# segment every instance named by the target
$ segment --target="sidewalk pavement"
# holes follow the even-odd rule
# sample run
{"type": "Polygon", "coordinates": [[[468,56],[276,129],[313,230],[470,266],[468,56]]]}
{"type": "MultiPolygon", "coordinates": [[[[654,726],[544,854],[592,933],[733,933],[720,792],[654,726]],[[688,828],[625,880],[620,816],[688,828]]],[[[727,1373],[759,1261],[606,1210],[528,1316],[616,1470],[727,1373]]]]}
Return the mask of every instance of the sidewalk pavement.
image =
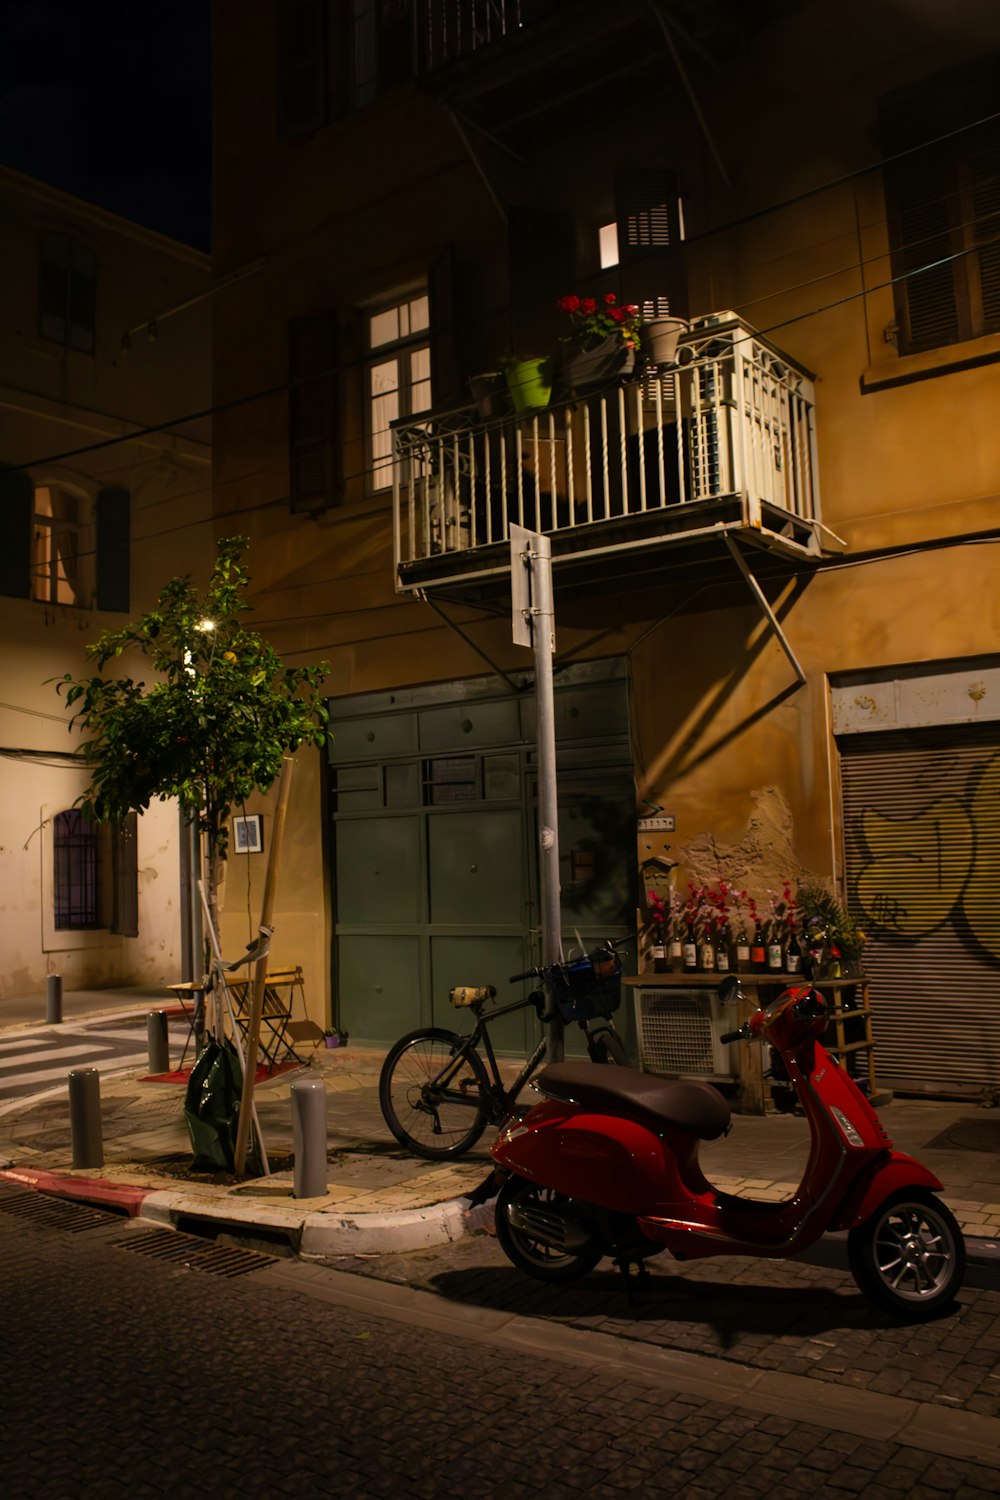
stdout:
{"type": "MultiPolygon", "coordinates": [[[[384,1124],[378,1102],[378,1079],[385,1049],[352,1046],[303,1052],[307,1064],[258,1084],[255,1099],[272,1175],[241,1182],[190,1172],[192,1153],[183,1113],[184,1086],[149,1080],[143,1067],[100,1074],[104,1162],[100,1168],[73,1170],[67,1087],[64,1083],[41,1094],[0,1103],[0,1179],[196,1232],[231,1233],[244,1243],[289,1251],[307,1259],[381,1255],[444,1244],[489,1227],[489,1208],[469,1202],[490,1173],[489,1132],[469,1156],[448,1164],[422,1161],[399,1147],[384,1124]],[[299,1079],[321,1079],[327,1090],[328,1192],[310,1199],[295,1198],[290,1088],[299,1079]]],[[[1000,1113],[970,1104],[895,1098],[879,1112],[897,1148],[914,1155],[937,1173],[969,1243],[970,1265],[982,1262],[994,1276],[1000,1261],[1000,1113]]],[[[769,1114],[763,1117],[737,1116],[729,1138],[703,1147],[702,1160],[708,1177],[724,1190],[775,1200],[789,1196],[797,1182],[809,1147],[806,1121],[800,1116],[769,1114]]],[[[100,1012],[101,1019],[145,1018],[158,991],[144,990],[67,996],[64,1011],[78,1028],[100,1012]]],[[[38,1019],[26,1025],[25,1008],[0,1004],[0,1036],[5,1040],[46,1029],[38,1019]],[[17,1013],[20,1025],[4,1025],[17,1013]]],[[[183,1035],[175,1028],[170,1056],[176,1064],[183,1035]]],[[[36,997],[34,1014],[44,1016],[45,1001],[36,997]]],[[[155,1008],[168,1007],[161,995],[155,1008]]]]}

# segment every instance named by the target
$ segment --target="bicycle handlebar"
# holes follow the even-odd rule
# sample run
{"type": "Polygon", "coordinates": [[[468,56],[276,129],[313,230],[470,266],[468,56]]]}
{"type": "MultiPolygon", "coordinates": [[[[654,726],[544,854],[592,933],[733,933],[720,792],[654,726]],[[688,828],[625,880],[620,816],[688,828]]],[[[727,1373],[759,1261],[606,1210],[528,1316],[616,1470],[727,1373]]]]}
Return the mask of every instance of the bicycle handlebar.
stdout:
{"type": "MultiPolygon", "coordinates": [[[[613,951],[631,941],[634,935],[630,934],[622,938],[615,940],[608,939],[582,957],[593,959],[609,951],[613,951]]],[[[540,965],[523,972],[510,976],[508,982],[513,983],[528,979],[539,978],[544,980],[549,972],[556,965],[540,965]]]]}

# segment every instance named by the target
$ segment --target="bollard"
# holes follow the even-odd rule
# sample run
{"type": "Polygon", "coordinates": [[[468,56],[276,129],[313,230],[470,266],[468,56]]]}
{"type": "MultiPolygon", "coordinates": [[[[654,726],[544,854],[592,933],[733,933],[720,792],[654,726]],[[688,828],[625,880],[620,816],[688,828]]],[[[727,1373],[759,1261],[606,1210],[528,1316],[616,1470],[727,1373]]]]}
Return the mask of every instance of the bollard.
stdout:
{"type": "Polygon", "coordinates": [[[148,1012],[147,1021],[148,1063],[150,1075],[164,1074],[170,1071],[168,1017],[166,1010],[148,1012]]]}
{"type": "Polygon", "coordinates": [[[102,1167],[104,1163],[100,1097],[100,1080],[98,1071],[92,1067],[71,1071],[68,1076],[71,1134],[72,1144],[72,1165],[74,1169],[102,1167]]]}
{"type": "Polygon", "coordinates": [[[61,976],[54,974],[47,976],[47,1024],[58,1024],[62,1022],[62,983],[61,976]]]}
{"type": "Polygon", "coordinates": [[[292,1084],[290,1089],[293,1129],[294,1165],[293,1198],[321,1197],[327,1194],[327,1155],[326,1088],[321,1080],[300,1080],[292,1084]]]}

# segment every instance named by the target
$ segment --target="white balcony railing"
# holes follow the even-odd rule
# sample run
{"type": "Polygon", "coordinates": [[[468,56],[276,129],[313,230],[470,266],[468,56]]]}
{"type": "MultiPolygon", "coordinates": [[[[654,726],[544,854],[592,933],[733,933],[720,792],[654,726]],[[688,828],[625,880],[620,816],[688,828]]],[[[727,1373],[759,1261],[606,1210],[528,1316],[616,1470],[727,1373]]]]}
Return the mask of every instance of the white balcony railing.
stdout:
{"type": "Polygon", "coordinates": [[[428,72],[476,52],[507,36],[520,31],[522,25],[521,0],[421,0],[417,13],[423,65],[428,72]]]}
{"type": "Polygon", "coordinates": [[[654,535],[657,515],[670,511],[671,531],[677,534],[678,507],[739,496],[745,525],[772,531],[782,511],[802,522],[819,521],[812,382],[808,374],[729,314],[699,321],[682,339],[676,366],[654,368],[636,379],[524,415],[485,416],[475,406],[400,422],[394,431],[394,515],[396,558],[406,583],[412,564],[433,559],[463,559],[462,573],[474,572],[477,554],[487,566],[485,550],[508,541],[511,522],[553,535],[573,531],[577,550],[613,550],[619,529],[603,523],[643,517],[654,535]]]}

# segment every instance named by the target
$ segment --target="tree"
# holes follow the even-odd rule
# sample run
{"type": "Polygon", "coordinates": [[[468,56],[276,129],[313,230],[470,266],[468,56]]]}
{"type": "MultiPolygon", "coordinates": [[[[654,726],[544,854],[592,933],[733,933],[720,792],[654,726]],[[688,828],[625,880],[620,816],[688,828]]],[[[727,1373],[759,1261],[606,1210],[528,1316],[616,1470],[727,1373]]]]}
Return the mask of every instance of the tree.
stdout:
{"type": "Polygon", "coordinates": [[[76,679],[68,672],[56,684],[75,711],[69,725],[86,735],[81,748],[90,773],[90,784],[80,800],[85,817],[105,822],[148,807],[152,800],[174,798],[197,823],[208,844],[208,903],[217,932],[217,894],[222,863],[227,854],[229,813],[256,789],[266,791],[278,776],[283,755],[303,744],[324,744],[329,716],[319,693],[327,665],[289,668],[259,634],[245,627],[240,617],[251,608],[244,597],[250,578],[241,561],[248,539],[237,536],[220,540],[207,592],[200,594],[189,576],[173,579],[161,590],[156,608],[120,629],[105,632],[85,650],[98,675],[76,679]],[[147,659],[159,678],[151,686],[127,676],[100,676],[107,664],[135,650],[147,659]]]}

